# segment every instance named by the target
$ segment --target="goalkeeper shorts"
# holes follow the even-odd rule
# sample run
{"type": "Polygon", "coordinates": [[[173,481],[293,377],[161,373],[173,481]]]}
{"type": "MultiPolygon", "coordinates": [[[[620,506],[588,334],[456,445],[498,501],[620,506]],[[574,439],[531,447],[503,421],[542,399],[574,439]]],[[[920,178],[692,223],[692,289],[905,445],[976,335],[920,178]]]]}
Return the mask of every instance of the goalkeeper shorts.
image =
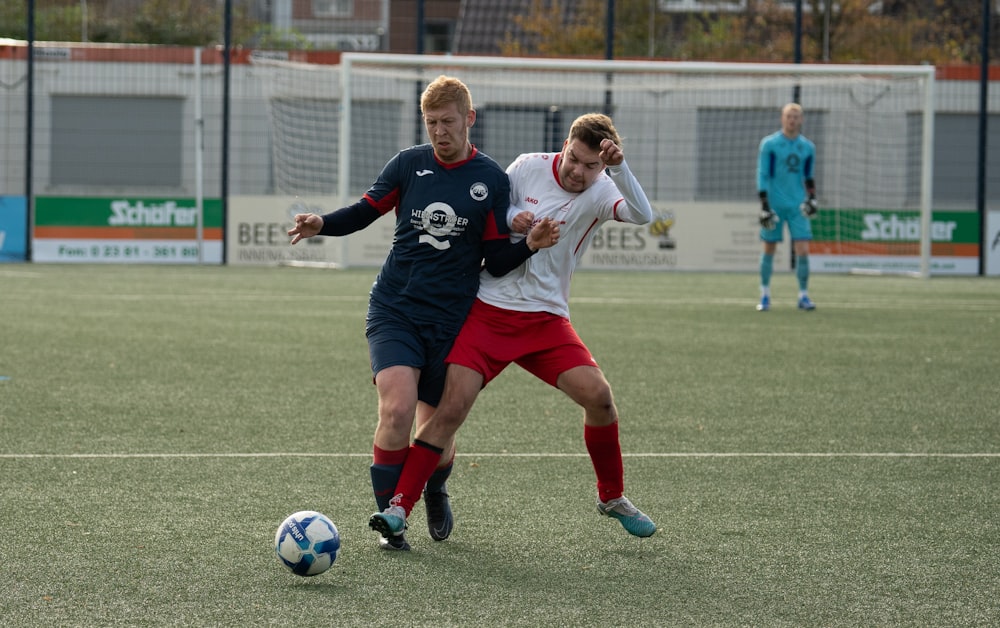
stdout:
{"type": "Polygon", "coordinates": [[[773,229],[760,229],[760,239],[766,242],[782,242],[784,229],[787,224],[792,241],[807,241],[812,240],[811,220],[803,215],[798,206],[790,210],[786,208],[772,208],[778,219],[773,229]]]}

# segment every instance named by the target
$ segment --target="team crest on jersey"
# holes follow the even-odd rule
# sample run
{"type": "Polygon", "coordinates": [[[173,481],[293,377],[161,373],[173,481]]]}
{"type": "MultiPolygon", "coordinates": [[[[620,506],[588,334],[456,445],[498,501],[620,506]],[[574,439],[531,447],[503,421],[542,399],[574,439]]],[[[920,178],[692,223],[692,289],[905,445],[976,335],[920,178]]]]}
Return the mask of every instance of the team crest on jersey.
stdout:
{"type": "Polygon", "coordinates": [[[786,165],[789,173],[795,173],[800,171],[801,163],[801,159],[799,155],[794,153],[790,153],[786,159],[786,165]]]}
{"type": "Polygon", "coordinates": [[[474,200],[479,201],[485,200],[488,196],[489,192],[487,185],[481,182],[475,182],[470,188],[470,195],[474,200]]]}

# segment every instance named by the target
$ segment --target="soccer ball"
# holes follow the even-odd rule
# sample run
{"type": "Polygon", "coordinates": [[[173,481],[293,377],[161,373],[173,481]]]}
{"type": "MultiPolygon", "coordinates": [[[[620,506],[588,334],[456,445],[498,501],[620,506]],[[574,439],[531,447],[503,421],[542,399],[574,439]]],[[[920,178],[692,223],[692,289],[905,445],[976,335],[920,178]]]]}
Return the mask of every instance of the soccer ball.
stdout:
{"type": "Polygon", "coordinates": [[[287,517],[277,529],[275,537],[275,549],[278,560],[295,574],[306,577],[318,575],[328,570],[335,561],[341,544],[338,530],[331,520],[321,513],[313,511],[299,511],[287,517]]]}

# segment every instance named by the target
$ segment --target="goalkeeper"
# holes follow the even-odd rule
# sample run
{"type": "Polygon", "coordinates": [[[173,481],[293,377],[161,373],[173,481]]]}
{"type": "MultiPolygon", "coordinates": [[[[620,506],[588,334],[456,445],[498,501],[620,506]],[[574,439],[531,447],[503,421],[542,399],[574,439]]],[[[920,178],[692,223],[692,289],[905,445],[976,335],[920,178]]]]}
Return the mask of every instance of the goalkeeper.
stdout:
{"type": "Polygon", "coordinates": [[[760,220],[763,249],[760,264],[760,300],[757,311],[770,310],[770,285],[777,244],[783,240],[784,225],[787,224],[796,259],[796,274],[799,287],[798,308],[807,311],[815,310],[815,305],[808,296],[809,264],[809,246],[812,236],[810,220],[818,211],[815,189],[814,171],[815,167],[815,145],[802,134],[803,110],[799,104],[791,103],[783,107],[781,115],[782,129],[762,139],[759,149],[757,173],[757,187],[761,203],[760,220]]]}

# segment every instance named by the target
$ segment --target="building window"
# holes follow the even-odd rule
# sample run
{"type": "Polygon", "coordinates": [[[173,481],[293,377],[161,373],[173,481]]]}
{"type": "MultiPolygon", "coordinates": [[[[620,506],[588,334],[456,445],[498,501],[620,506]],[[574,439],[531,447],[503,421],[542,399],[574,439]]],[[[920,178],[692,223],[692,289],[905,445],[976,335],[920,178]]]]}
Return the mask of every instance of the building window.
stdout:
{"type": "Polygon", "coordinates": [[[183,120],[184,102],[181,98],[72,95],[56,95],[52,97],[51,170],[51,184],[58,185],[179,188],[182,176],[183,120]]]}
{"type": "Polygon", "coordinates": [[[454,27],[454,23],[450,21],[442,22],[429,22],[425,23],[424,32],[424,52],[429,53],[448,53],[452,52],[452,46],[454,27]]]}
{"type": "Polygon", "coordinates": [[[347,17],[351,17],[353,13],[353,0],[312,0],[313,17],[323,17],[327,18],[332,17],[340,18],[347,17]]]}
{"type": "MultiPolygon", "coordinates": [[[[976,150],[969,149],[977,143],[979,135],[979,116],[971,113],[945,113],[937,112],[934,118],[933,194],[935,207],[943,206],[949,208],[974,208],[977,201],[976,195],[977,187],[976,150]]],[[[1000,163],[1000,115],[988,115],[987,126],[986,164],[1000,163]]],[[[985,186],[986,200],[992,203],[1000,199],[1000,168],[987,168],[985,186]]]]}

